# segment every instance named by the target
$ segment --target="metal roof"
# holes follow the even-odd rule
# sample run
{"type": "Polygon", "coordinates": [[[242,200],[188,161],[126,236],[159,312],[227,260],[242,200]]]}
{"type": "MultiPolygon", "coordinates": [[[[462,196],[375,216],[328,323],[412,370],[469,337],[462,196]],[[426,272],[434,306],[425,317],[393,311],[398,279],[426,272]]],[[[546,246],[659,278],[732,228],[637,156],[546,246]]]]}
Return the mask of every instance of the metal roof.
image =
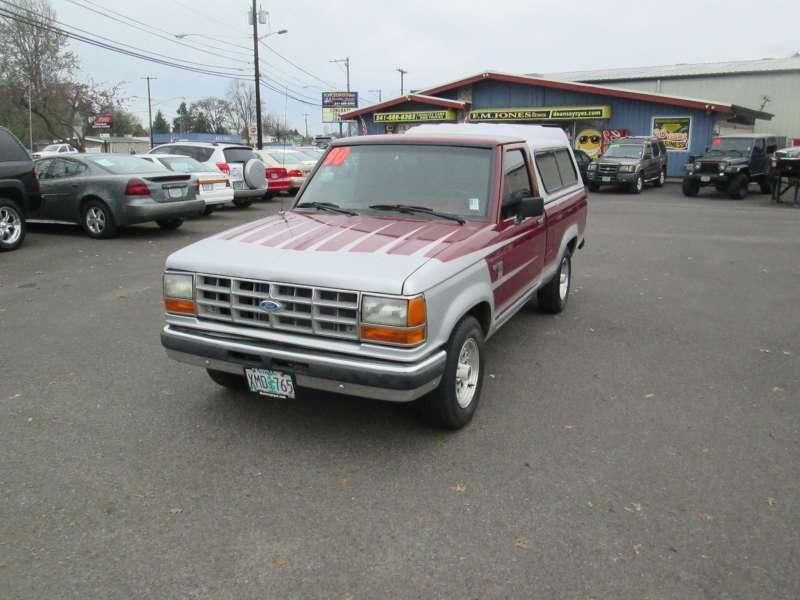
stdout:
{"type": "Polygon", "coordinates": [[[607,81],[627,81],[647,79],[658,79],[752,73],[800,71],[800,53],[789,57],[779,58],[768,58],[753,60],[722,62],[666,65],[657,66],[576,71],[553,73],[548,73],[541,76],[551,79],[566,81],[598,82],[607,81]]]}

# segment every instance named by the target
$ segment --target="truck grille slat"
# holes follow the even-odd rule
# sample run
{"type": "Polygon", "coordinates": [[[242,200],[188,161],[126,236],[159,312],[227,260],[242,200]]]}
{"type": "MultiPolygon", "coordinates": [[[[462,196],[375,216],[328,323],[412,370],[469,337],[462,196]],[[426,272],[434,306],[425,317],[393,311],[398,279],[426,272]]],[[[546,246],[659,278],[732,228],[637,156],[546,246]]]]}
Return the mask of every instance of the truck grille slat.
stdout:
{"type": "Polygon", "coordinates": [[[360,296],[358,292],[225,277],[201,274],[195,280],[197,315],[198,319],[209,319],[234,323],[239,325],[347,339],[359,339],[359,316],[360,296]],[[270,313],[262,310],[259,306],[260,302],[267,299],[277,301],[282,305],[278,311],[270,313]]]}

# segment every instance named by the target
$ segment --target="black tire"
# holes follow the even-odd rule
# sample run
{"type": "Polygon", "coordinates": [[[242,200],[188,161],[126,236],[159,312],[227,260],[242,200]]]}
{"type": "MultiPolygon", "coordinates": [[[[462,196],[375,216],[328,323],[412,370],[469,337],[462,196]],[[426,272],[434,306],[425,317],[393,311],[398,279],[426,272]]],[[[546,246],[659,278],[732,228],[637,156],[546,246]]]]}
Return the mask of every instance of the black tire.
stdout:
{"type": "Polygon", "coordinates": [[[214,382],[221,386],[226,388],[239,390],[247,388],[246,381],[243,375],[210,369],[206,369],[209,376],[214,382]]]}
{"type": "MultiPolygon", "coordinates": [[[[473,317],[468,315],[463,318],[453,330],[446,346],[447,355],[444,373],[438,388],[420,400],[423,416],[428,423],[437,427],[450,430],[462,429],[472,419],[480,399],[485,368],[484,355],[484,333],[478,321],[473,317]],[[465,347],[471,347],[472,352],[477,352],[477,378],[469,387],[474,388],[467,404],[465,396],[463,406],[459,402],[457,389],[458,385],[459,360],[465,347]],[[472,343],[468,344],[469,339],[472,343]]],[[[467,377],[472,378],[473,371],[469,369],[467,377]]]]}
{"type": "Polygon", "coordinates": [[[241,198],[243,199],[234,199],[233,202],[236,207],[241,208],[247,208],[252,205],[253,200],[248,198],[247,199],[241,198]]]}
{"type": "Polygon", "coordinates": [[[748,193],[749,179],[747,175],[742,173],[735,176],[731,181],[728,188],[729,198],[739,200],[744,199],[748,193]]]}
{"type": "Polygon", "coordinates": [[[13,251],[20,247],[24,240],[27,232],[27,225],[25,221],[24,214],[19,205],[14,201],[7,198],[0,198],[0,251],[13,251]]]}
{"type": "Polygon", "coordinates": [[[600,188],[600,185],[596,183],[588,183],[588,188],[590,192],[598,192],[600,188]]]}
{"type": "Polygon", "coordinates": [[[567,250],[564,255],[558,268],[552,279],[543,287],[537,293],[537,298],[540,309],[545,312],[555,314],[562,312],[566,306],[571,288],[571,253],[567,250]],[[566,288],[562,293],[562,274],[566,275],[566,288]]]}
{"type": "Polygon", "coordinates": [[[644,178],[642,172],[636,174],[636,178],[629,188],[631,192],[635,194],[639,194],[643,191],[644,187],[644,178]]]}
{"type": "Polygon", "coordinates": [[[265,200],[269,201],[273,199],[277,196],[277,192],[267,192],[264,197],[264,201],[265,200]]]}
{"type": "Polygon", "coordinates": [[[204,208],[202,215],[204,216],[208,216],[210,215],[215,211],[215,207],[209,205],[204,208]]]}
{"type": "Polygon", "coordinates": [[[767,175],[765,175],[760,178],[759,183],[760,190],[762,194],[772,194],[772,178],[767,175]]]}
{"type": "Polygon", "coordinates": [[[159,227],[165,230],[175,230],[182,226],[184,220],[180,218],[173,218],[171,219],[164,219],[155,221],[159,227]]]}
{"type": "Polygon", "coordinates": [[[682,184],[682,190],[684,195],[688,197],[696,197],[700,191],[700,187],[699,182],[693,179],[688,178],[684,178],[682,184]]]}
{"type": "Polygon", "coordinates": [[[663,187],[664,184],[666,180],[666,172],[663,168],[659,174],[658,178],[656,179],[654,183],[655,187],[663,187]]]}
{"type": "Polygon", "coordinates": [[[89,237],[96,239],[106,239],[111,238],[117,235],[118,231],[112,212],[104,202],[92,199],[85,203],[83,209],[81,223],[84,230],[89,237]]]}

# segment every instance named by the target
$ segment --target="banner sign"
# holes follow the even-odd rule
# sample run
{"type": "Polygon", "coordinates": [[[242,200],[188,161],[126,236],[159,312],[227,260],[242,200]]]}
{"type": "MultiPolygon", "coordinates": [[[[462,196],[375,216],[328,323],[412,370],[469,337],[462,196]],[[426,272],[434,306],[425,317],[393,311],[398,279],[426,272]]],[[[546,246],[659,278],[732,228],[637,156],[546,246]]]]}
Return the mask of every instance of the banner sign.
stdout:
{"type": "Polygon", "coordinates": [[[652,135],[663,141],[668,151],[679,152],[688,152],[690,147],[691,131],[691,117],[687,116],[685,117],[653,117],[652,122],[652,135]]]}
{"type": "Polygon", "coordinates": [[[472,110],[469,115],[469,121],[549,121],[595,119],[608,119],[611,115],[611,107],[607,105],[601,106],[582,106],[511,108],[495,108],[472,110]]]}
{"type": "Polygon", "coordinates": [[[105,114],[101,114],[94,116],[92,123],[92,127],[95,129],[111,129],[113,122],[113,115],[109,113],[105,114]]]}
{"type": "Polygon", "coordinates": [[[334,91],[336,92],[322,92],[322,122],[329,123],[341,122],[341,115],[358,107],[358,92],[334,91]]]}
{"type": "Polygon", "coordinates": [[[373,113],[373,123],[379,123],[419,122],[434,121],[457,121],[457,116],[454,110],[434,110],[430,111],[387,112],[373,113]]]}

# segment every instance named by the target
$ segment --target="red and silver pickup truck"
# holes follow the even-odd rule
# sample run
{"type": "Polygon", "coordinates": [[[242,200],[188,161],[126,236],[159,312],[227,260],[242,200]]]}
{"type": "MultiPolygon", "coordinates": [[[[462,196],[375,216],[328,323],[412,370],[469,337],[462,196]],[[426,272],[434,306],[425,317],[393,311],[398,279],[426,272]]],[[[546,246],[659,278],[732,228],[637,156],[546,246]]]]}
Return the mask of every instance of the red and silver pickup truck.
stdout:
{"type": "Polygon", "coordinates": [[[205,368],[216,383],[229,387],[244,387],[267,396],[294,398],[296,387],[401,402],[419,400],[428,419],[439,426],[456,430],[470,421],[478,404],[485,370],[484,343],[520,309],[535,298],[541,310],[556,313],[564,309],[570,292],[573,253],[583,246],[588,198],[565,134],[558,128],[520,125],[456,124],[419,126],[402,135],[367,136],[334,141],[301,190],[291,210],[231,229],[177,251],[167,259],[164,280],[166,323],[160,338],[169,355],[178,361],[205,368]]]}

